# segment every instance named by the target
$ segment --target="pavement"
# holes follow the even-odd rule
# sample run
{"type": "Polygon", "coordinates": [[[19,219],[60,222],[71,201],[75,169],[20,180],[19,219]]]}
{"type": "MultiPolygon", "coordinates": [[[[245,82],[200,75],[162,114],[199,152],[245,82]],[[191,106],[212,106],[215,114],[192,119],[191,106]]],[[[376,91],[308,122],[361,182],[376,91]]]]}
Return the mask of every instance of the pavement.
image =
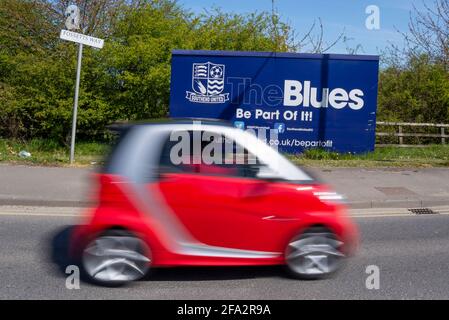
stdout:
{"type": "Polygon", "coordinates": [[[348,205],[352,208],[410,208],[429,207],[445,205],[449,205],[449,168],[404,168],[330,168],[326,169],[315,169],[315,172],[338,191],[346,196],[348,200],[348,205]]]}
{"type": "MultiPolygon", "coordinates": [[[[449,168],[427,168],[413,169],[391,168],[312,168],[311,171],[325,182],[331,185],[334,189],[347,197],[348,204],[352,209],[385,208],[413,208],[443,206],[449,205],[449,168]]],[[[19,205],[73,207],[86,206],[90,204],[89,195],[96,182],[91,178],[91,173],[98,169],[92,168],[33,167],[27,166],[0,165],[0,205],[19,205]]]]}

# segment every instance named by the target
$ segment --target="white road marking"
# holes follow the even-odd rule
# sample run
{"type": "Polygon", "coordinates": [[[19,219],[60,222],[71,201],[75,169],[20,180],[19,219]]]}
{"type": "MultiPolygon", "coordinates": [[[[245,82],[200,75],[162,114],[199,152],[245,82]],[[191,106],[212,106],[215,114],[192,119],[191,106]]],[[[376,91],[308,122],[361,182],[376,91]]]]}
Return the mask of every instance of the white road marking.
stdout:
{"type": "MultiPolygon", "coordinates": [[[[81,218],[85,217],[86,208],[51,207],[41,207],[19,206],[0,206],[0,216],[17,216],[40,217],[55,217],[68,218],[70,217],[81,218]]],[[[374,209],[349,209],[349,216],[353,218],[369,218],[392,217],[401,217],[420,216],[410,212],[406,209],[402,208],[378,208],[374,209]]],[[[444,206],[442,207],[431,207],[431,209],[438,213],[435,215],[449,215],[449,206],[444,206]]],[[[421,216],[427,216],[426,214],[421,216]]]]}
{"type": "MultiPolygon", "coordinates": [[[[349,215],[354,218],[362,218],[367,217],[368,218],[377,217],[390,217],[413,216],[420,216],[411,212],[406,208],[369,208],[367,209],[349,209],[349,215]]],[[[436,206],[434,207],[428,207],[432,210],[438,215],[445,215],[449,214],[449,206],[436,206]]],[[[422,215],[426,217],[426,214],[422,215]]]]}
{"type": "Polygon", "coordinates": [[[0,216],[11,216],[48,217],[84,217],[86,208],[64,207],[50,207],[28,206],[0,206],[0,216]]]}
{"type": "Polygon", "coordinates": [[[412,213],[408,214],[385,214],[361,215],[350,215],[350,217],[355,218],[367,218],[386,217],[396,217],[415,216],[434,216],[445,215],[449,215],[449,213],[444,212],[446,213],[429,214],[417,215],[412,213]]]}
{"type": "Polygon", "coordinates": [[[36,216],[55,217],[82,217],[82,215],[78,214],[61,214],[41,213],[28,213],[10,212],[0,212],[0,216],[31,216],[29,217],[36,216]]]}

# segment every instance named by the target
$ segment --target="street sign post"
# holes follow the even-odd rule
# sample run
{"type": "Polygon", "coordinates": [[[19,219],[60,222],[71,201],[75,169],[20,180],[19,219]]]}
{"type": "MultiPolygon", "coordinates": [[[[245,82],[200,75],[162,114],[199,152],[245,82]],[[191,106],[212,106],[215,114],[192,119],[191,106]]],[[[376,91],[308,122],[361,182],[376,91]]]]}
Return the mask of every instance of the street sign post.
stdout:
{"type": "Polygon", "coordinates": [[[72,120],[71,144],[70,149],[70,164],[73,164],[74,160],[75,144],[76,129],[77,121],[78,97],[79,97],[79,86],[80,80],[81,66],[82,58],[83,44],[81,43],[79,44],[78,53],[77,67],[76,76],[75,93],[74,100],[74,104],[72,120]]]}
{"type": "Polygon", "coordinates": [[[100,49],[104,46],[104,40],[80,33],[74,32],[72,30],[80,29],[79,25],[80,11],[76,5],[70,5],[66,10],[65,15],[68,17],[65,23],[67,30],[61,30],[60,38],[64,40],[74,42],[79,44],[76,76],[75,91],[72,124],[70,156],[70,164],[73,164],[74,160],[76,130],[79,88],[81,69],[83,45],[88,45],[100,49]]]}

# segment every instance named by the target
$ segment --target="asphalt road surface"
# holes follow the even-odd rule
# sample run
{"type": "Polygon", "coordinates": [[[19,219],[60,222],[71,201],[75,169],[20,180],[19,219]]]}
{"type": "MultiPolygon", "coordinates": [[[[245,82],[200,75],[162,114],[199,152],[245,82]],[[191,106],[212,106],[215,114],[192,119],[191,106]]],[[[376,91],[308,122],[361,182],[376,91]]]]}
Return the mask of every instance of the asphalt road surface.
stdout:
{"type": "Polygon", "coordinates": [[[65,287],[66,275],[61,271],[63,266],[64,230],[80,221],[76,215],[50,214],[30,215],[26,212],[0,213],[0,299],[230,299],[449,299],[449,215],[438,215],[366,217],[355,218],[362,233],[362,243],[358,254],[349,260],[343,270],[330,279],[315,281],[301,281],[288,278],[281,267],[207,268],[178,268],[154,270],[149,278],[121,288],[104,288],[81,282],[80,290],[70,290],[65,287]],[[366,268],[370,265],[377,265],[380,269],[380,289],[368,290],[365,285],[367,275],[366,268]]]}

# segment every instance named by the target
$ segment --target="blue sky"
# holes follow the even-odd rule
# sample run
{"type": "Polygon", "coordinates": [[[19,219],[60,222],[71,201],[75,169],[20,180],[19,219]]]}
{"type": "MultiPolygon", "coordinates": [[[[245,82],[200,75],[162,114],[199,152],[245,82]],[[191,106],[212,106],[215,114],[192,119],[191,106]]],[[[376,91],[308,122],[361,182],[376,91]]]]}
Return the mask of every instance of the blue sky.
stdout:
{"type": "MultiPolygon", "coordinates": [[[[290,23],[301,37],[316,19],[321,18],[324,26],[325,41],[330,42],[338,37],[341,32],[345,30],[345,35],[349,38],[348,45],[353,48],[360,44],[363,49],[358,54],[377,54],[390,43],[403,47],[403,39],[396,29],[407,33],[410,14],[414,4],[418,10],[423,9],[423,1],[429,5],[433,4],[431,0],[303,0],[275,0],[275,6],[282,20],[290,23]],[[380,30],[368,30],[365,26],[365,21],[367,17],[365,10],[368,5],[375,5],[379,7],[380,13],[380,30]]],[[[182,6],[195,12],[204,12],[204,8],[219,7],[227,12],[246,13],[256,11],[271,11],[271,0],[178,0],[182,6]]],[[[341,43],[328,51],[334,53],[347,53],[345,44],[341,43]]]]}

